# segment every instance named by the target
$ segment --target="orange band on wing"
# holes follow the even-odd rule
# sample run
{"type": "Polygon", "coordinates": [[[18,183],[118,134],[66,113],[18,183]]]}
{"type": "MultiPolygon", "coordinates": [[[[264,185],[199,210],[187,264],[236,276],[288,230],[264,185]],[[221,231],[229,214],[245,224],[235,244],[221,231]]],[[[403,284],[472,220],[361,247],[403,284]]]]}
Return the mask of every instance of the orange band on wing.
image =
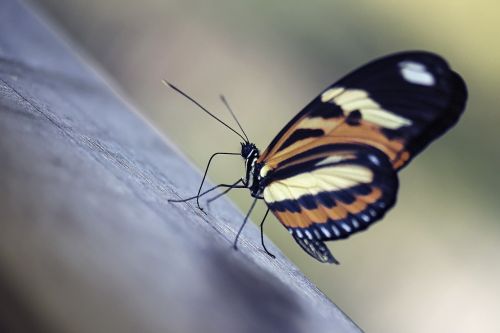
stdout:
{"type": "Polygon", "coordinates": [[[409,152],[407,151],[403,151],[398,158],[394,161],[393,162],[393,166],[396,170],[400,168],[405,165],[409,160],[411,156],[409,152]]]}
{"type": "Polygon", "coordinates": [[[296,155],[318,146],[345,143],[351,144],[355,142],[372,146],[382,151],[388,156],[389,160],[395,163],[398,158],[402,160],[400,165],[404,165],[404,154],[400,156],[400,152],[404,149],[404,142],[401,140],[391,140],[385,135],[381,131],[379,127],[368,122],[361,120],[358,126],[352,126],[345,123],[339,126],[333,131],[322,137],[300,141],[278,152],[274,155],[270,154],[264,154],[258,159],[261,163],[266,156],[272,156],[265,164],[272,169],[276,168],[278,164],[296,155]]]}
{"type": "Polygon", "coordinates": [[[374,203],[382,197],[382,193],[381,189],[377,187],[372,190],[369,194],[358,196],[355,201],[350,204],[345,204],[337,201],[336,205],[330,208],[321,205],[317,208],[313,209],[308,209],[302,208],[300,212],[292,212],[286,211],[282,212],[278,211],[272,211],[284,226],[294,228],[298,227],[302,228],[306,228],[313,224],[320,224],[344,219],[350,214],[355,215],[364,211],[368,205],[374,203]]]}

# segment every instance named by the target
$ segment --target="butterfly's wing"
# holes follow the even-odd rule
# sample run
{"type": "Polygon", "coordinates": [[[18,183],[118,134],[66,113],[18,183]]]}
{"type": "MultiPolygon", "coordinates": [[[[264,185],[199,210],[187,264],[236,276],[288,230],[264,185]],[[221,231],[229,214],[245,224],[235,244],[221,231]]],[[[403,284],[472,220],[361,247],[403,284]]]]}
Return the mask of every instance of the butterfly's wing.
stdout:
{"type": "Polygon", "coordinates": [[[270,208],[280,221],[291,233],[304,250],[317,259],[324,262],[336,262],[322,241],[343,238],[363,229],[380,218],[395,202],[398,183],[396,173],[431,142],[456,123],[464,108],[467,94],[464,82],[439,56],[424,52],[406,52],[375,60],[348,75],[328,88],[294,117],[276,137],[257,161],[263,165],[261,173],[265,180],[264,199],[270,208]]]}
{"type": "Polygon", "coordinates": [[[310,148],[329,143],[361,143],[373,146],[384,152],[397,170],[405,165],[431,142],[456,123],[464,109],[467,96],[465,84],[460,76],[448,67],[447,63],[440,57],[434,54],[425,52],[405,52],[378,59],[356,70],[329,87],[312,101],[283,128],[260,157],[259,162],[266,162],[270,168],[275,168],[283,161],[310,148]]]}
{"type": "Polygon", "coordinates": [[[264,188],[264,199],[274,214],[289,231],[306,252],[322,262],[336,262],[322,241],[345,238],[355,232],[365,229],[374,221],[381,218],[384,214],[395,202],[398,186],[396,173],[387,157],[379,150],[368,145],[354,144],[334,144],[319,147],[315,150],[309,150],[310,156],[296,161],[285,166],[269,171],[268,175],[271,182],[264,188]]]}

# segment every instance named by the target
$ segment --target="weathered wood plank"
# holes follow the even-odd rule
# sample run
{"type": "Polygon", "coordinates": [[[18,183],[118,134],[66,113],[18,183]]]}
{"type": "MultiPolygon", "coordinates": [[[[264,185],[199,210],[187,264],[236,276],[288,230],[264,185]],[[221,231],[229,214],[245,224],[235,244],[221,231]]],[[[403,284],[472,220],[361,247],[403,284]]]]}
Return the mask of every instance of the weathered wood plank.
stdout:
{"type": "Polygon", "coordinates": [[[242,214],[227,200],[221,200],[210,214],[204,215],[190,204],[172,205],[166,199],[195,192],[200,178],[199,172],[117,95],[102,78],[78,57],[46,24],[23,5],[14,0],[3,0],[0,4],[0,330],[43,332],[359,332],[358,328],[267,240],[268,245],[278,259],[272,260],[261,251],[258,229],[251,225],[246,228],[240,241],[240,251],[232,251],[231,243],[242,220],[242,214]]]}

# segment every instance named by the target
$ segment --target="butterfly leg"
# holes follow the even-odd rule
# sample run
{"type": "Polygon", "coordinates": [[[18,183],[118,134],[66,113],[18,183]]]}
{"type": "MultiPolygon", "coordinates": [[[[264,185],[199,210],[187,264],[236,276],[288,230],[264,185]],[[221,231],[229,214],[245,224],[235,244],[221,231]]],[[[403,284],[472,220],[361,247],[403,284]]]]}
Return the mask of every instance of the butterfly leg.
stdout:
{"type": "Polygon", "coordinates": [[[267,216],[269,212],[269,208],[268,208],[265,214],[261,223],[260,222],[261,238],[261,243],[265,251],[268,255],[274,259],[275,259],[275,255],[274,255],[268,251],[265,245],[264,240],[263,226],[267,216]]]}
{"type": "Polygon", "coordinates": [[[169,199],[168,202],[172,202],[176,203],[189,201],[195,199],[197,199],[202,196],[211,192],[216,189],[221,187],[225,187],[230,189],[237,188],[246,188],[246,186],[242,185],[237,185],[241,180],[241,179],[236,182],[232,184],[220,184],[213,187],[209,189],[198,195],[183,199],[169,199]]]}
{"type": "Polygon", "coordinates": [[[229,187],[225,190],[222,192],[218,194],[214,197],[207,200],[207,207],[209,210],[210,206],[210,203],[215,200],[222,196],[226,195],[228,192],[234,188],[236,188],[236,184],[237,185],[244,180],[241,179],[236,182],[230,187],[229,187]]]}
{"type": "Polygon", "coordinates": [[[197,207],[201,210],[203,211],[199,203],[199,199],[202,188],[207,175],[210,164],[213,158],[218,155],[237,155],[241,156],[241,154],[239,153],[219,152],[216,152],[210,157],[206,167],[205,170],[201,183],[198,190],[197,196],[193,198],[196,198],[197,207]]]}
{"type": "Polygon", "coordinates": [[[245,226],[252,211],[255,206],[258,199],[259,198],[255,198],[253,201],[251,206],[243,222],[238,231],[235,239],[233,245],[234,249],[237,250],[237,242],[240,235],[244,227],[245,226]]]}

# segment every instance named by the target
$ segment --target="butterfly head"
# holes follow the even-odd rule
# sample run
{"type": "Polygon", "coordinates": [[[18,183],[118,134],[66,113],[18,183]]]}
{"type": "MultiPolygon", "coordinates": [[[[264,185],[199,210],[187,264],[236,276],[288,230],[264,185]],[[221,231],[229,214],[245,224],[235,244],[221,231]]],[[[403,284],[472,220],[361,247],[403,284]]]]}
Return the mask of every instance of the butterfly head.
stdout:
{"type": "Polygon", "coordinates": [[[246,160],[250,159],[253,156],[259,156],[259,151],[255,144],[248,142],[242,142],[241,145],[241,156],[246,160]]]}

